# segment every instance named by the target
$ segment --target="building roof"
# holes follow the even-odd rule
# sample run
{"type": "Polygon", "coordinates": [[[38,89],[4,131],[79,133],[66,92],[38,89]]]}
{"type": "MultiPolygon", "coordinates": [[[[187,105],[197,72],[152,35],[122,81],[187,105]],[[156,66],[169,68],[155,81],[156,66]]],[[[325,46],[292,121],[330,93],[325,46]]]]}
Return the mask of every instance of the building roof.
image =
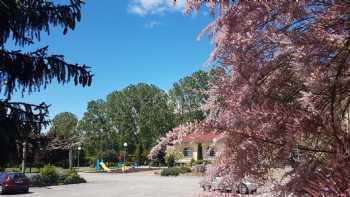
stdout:
{"type": "Polygon", "coordinates": [[[184,137],[183,136],[182,142],[198,142],[202,143],[206,142],[210,142],[215,141],[213,140],[219,136],[220,135],[214,132],[197,132],[188,135],[184,137]]]}

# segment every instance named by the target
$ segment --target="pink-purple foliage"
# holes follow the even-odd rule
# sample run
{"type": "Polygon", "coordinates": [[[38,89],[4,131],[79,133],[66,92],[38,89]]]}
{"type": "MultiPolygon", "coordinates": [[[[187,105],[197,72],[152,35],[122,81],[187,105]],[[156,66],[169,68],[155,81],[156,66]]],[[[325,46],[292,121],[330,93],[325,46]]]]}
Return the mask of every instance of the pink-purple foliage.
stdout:
{"type": "Polygon", "coordinates": [[[196,128],[196,123],[191,123],[187,124],[181,125],[168,132],[165,136],[161,137],[158,142],[151,150],[148,156],[149,160],[155,160],[161,155],[165,156],[165,151],[166,153],[167,148],[172,147],[177,143],[180,143],[183,137],[184,137],[188,134],[193,132],[194,128],[196,128]]]}
{"type": "Polygon", "coordinates": [[[214,13],[217,9],[220,15],[204,30],[211,38],[215,47],[208,61],[220,67],[216,69],[217,79],[213,80],[209,92],[210,97],[204,107],[209,113],[206,119],[197,126],[197,130],[208,130],[226,134],[226,149],[218,158],[210,175],[226,177],[228,182],[237,182],[248,177],[262,184],[271,182],[271,169],[288,166],[291,153],[297,149],[300,153],[300,158],[283,181],[274,183],[275,195],[292,194],[299,196],[350,196],[350,133],[346,124],[350,101],[350,44],[349,40],[350,18],[350,0],[301,0],[297,1],[283,0],[270,1],[188,0],[187,11],[197,10],[204,5],[208,5],[214,13]]]}

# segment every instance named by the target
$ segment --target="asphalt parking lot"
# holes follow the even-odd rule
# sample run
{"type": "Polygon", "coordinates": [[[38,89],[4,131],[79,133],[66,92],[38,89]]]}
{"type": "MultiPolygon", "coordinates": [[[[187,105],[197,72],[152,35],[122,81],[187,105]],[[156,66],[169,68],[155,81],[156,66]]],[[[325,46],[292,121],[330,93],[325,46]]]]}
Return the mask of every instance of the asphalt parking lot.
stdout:
{"type": "Polygon", "coordinates": [[[79,196],[88,197],[196,197],[200,192],[199,182],[200,182],[202,178],[193,176],[163,177],[154,174],[154,172],[140,172],[142,173],[119,174],[114,174],[110,173],[108,174],[84,173],[80,174],[89,182],[84,184],[70,185],[55,186],[40,188],[31,188],[29,194],[9,195],[3,195],[1,196],[42,197],[75,197],[79,196]]]}

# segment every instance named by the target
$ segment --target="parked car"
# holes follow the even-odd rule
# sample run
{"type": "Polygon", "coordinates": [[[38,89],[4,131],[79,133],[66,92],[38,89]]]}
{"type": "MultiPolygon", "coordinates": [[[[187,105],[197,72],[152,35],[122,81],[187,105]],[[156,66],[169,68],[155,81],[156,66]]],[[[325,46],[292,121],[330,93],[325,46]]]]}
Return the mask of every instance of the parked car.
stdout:
{"type": "Polygon", "coordinates": [[[203,188],[204,191],[212,191],[227,192],[231,193],[234,192],[242,194],[251,194],[256,192],[257,190],[257,184],[254,184],[256,183],[246,181],[238,183],[237,185],[235,184],[231,185],[225,184],[222,177],[215,177],[210,181],[208,181],[204,180],[200,182],[200,187],[203,188]]]}
{"type": "Polygon", "coordinates": [[[0,173],[0,194],[2,194],[10,192],[21,192],[28,193],[29,191],[30,181],[28,177],[25,174],[21,173],[10,173],[4,172],[6,173],[0,173]]]}
{"type": "Polygon", "coordinates": [[[239,183],[237,187],[236,192],[242,194],[252,194],[256,192],[257,192],[257,184],[247,181],[246,181],[239,183]]]}
{"type": "Polygon", "coordinates": [[[223,178],[221,177],[215,177],[210,181],[204,180],[200,182],[200,186],[202,187],[204,191],[213,191],[226,192],[230,192],[235,191],[236,187],[233,185],[228,185],[223,182],[223,178]]]}

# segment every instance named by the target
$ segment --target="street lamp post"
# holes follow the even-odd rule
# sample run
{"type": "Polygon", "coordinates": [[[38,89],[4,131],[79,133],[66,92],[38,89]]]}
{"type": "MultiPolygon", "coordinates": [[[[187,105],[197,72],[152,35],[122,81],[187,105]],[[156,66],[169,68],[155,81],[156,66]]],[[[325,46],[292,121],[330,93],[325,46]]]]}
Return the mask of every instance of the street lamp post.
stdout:
{"type": "Polygon", "coordinates": [[[78,163],[77,170],[79,173],[80,161],[80,152],[82,148],[81,147],[80,145],[78,148],[78,163]]]}
{"type": "Polygon", "coordinates": [[[125,149],[124,156],[124,164],[123,171],[127,170],[126,169],[126,160],[127,148],[127,144],[128,146],[127,142],[123,142],[125,143],[123,145],[125,149]]]}

